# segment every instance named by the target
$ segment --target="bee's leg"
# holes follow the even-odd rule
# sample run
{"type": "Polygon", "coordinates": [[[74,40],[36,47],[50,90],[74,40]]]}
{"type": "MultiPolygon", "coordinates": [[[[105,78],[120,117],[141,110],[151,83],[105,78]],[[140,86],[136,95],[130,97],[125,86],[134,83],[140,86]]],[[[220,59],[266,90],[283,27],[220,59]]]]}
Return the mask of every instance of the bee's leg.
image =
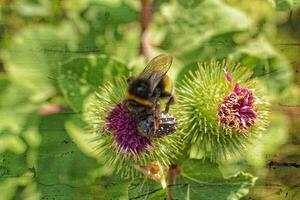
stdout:
{"type": "Polygon", "coordinates": [[[154,124],[153,135],[157,135],[157,131],[159,127],[160,122],[159,124],[159,122],[160,118],[159,120],[159,115],[158,114],[160,113],[155,113],[154,116],[154,124]]]}
{"type": "Polygon", "coordinates": [[[160,111],[160,104],[158,101],[155,106],[154,117],[156,122],[157,121],[158,122],[159,121],[160,111]]]}
{"type": "Polygon", "coordinates": [[[154,119],[154,124],[153,135],[156,135],[156,132],[159,126],[159,122],[158,119],[154,119]]]}
{"type": "Polygon", "coordinates": [[[160,111],[160,103],[158,102],[156,102],[155,107],[155,111],[158,112],[160,111]]]}
{"type": "Polygon", "coordinates": [[[167,103],[166,102],[165,113],[168,113],[169,111],[170,104],[171,105],[175,103],[175,99],[173,95],[171,95],[167,103]]]}
{"type": "Polygon", "coordinates": [[[153,112],[154,122],[153,120],[154,125],[153,130],[153,135],[154,135],[158,134],[156,132],[159,127],[160,121],[159,123],[160,119],[160,103],[157,101],[155,105],[155,109],[154,107],[155,110],[153,112]]]}

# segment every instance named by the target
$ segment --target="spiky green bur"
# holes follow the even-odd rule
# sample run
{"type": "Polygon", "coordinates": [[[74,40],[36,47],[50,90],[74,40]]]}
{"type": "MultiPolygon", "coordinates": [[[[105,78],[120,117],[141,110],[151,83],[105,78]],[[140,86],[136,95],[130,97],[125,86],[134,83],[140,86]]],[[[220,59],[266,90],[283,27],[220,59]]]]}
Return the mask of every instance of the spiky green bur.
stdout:
{"type": "MultiPolygon", "coordinates": [[[[223,62],[212,61],[208,64],[199,64],[199,69],[187,75],[177,90],[177,105],[174,109],[178,110],[178,123],[181,131],[185,133],[188,141],[191,143],[190,154],[193,157],[205,157],[209,158],[213,161],[223,161],[231,157],[240,156],[243,151],[247,149],[248,144],[252,142],[263,134],[268,124],[268,105],[262,85],[256,80],[250,78],[252,74],[249,70],[237,64],[231,63],[224,60],[223,62]],[[246,116],[241,116],[236,111],[235,105],[231,107],[232,101],[234,104],[241,99],[247,103],[246,116]],[[224,116],[224,112],[220,112],[225,106],[230,116],[224,116]],[[224,73],[225,68],[230,75],[224,73]]],[[[243,111],[244,107],[239,109],[243,111]]]]}
{"type": "MultiPolygon", "coordinates": [[[[183,146],[183,134],[179,132],[176,132],[166,136],[158,138],[151,138],[151,145],[148,145],[139,152],[127,152],[121,147],[118,139],[116,139],[115,131],[105,128],[107,125],[107,120],[111,115],[112,112],[119,108],[121,103],[124,99],[127,86],[126,80],[118,79],[115,81],[106,83],[101,87],[98,90],[87,102],[85,108],[85,120],[87,123],[91,132],[97,136],[95,138],[90,145],[95,145],[95,150],[99,153],[99,157],[104,160],[107,165],[111,165],[115,170],[118,173],[125,177],[133,177],[141,174],[139,170],[136,170],[137,166],[144,166],[154,162],[160,163],[163,167],[166,167],[176,160],[177,155],[179,154],[183,146]]],[[[128,125],[124,124],[124,128],[128,125]]]]}

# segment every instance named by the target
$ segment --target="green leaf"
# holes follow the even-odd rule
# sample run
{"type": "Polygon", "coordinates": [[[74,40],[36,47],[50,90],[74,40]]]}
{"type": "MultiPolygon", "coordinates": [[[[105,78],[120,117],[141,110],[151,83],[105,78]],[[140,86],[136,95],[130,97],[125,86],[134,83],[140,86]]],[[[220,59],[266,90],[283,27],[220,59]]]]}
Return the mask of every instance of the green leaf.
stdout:
{"type": "MultiPolygon", "coordinates": [[[[76,19],[76,24],[78,24],[81,31],[79,47],[85,50],[96,52],[100,54],[107,54],[115,56],[127,62],[137,57],[140,41],[136,39],[140,37],[139,16],[139,2],[135,1],[121,0],[112,1],[108,0],[102,0],[100,1],[90,1],[86,2],[87,6],[84,10],[83,14],[76,12],[71,13],[73,10],[68,11],[72,15],[77,15],[76,19]]],[[[78,4],[69,2],[73,6],[78,4]]]]}
{"type": "Polygon", "coordinates": [[[8,82],[7,86],[2,88],[2,91],[0,91],[0,116],[1,120],[0,123],[0,153],[8,150],[16,153],[17,154],[22,154],[26,150],[27,146],[35,147],[39,146],[40,138],[37,132],[36,126],[38,122],[38,118],[36,114],[36,105],[28,103],[28,99],[31,93],[23,87],[10,82],[8,82]]]}
{"type": "Polygon", "coordinates": [[[162,14],[166,22],[163,22],[159,32],[164,32],[165,37],[160,46],[162,48],[171,52],[179,59],[190,62],[194,61],[203,60],[214,57],[215,58],[221,57],[225,54],[233,50],[234,50],[235,44],[232,38],[238,33],[248,30],[251,26],[251,22],[247,16],[244,13],[217,0],[210,0],[206,1],[201,1],[198,5],[187,8],[174,3],[167,6],[162,10],[162,14]],[[183,13],[180,15],[176,14],[178,13],[183,13]]]}
{"type": "MultiPolygon", "coordinates": [[[[98,16],[97,17],[92,19],[100,19],[100,24],[98,21],[98,26],[101,25],[101,24],[112,25],[129,23],[135,21],[139,20],[139,11],[131,5],[129,4],[133,4],[132,2],[124,0],[120,0],[112,2],[112,1],[107,0],[104,0],[100,1],[93,1],[90,5],[89,9],[91,9],[87,12],[96,12],[94,13],[98,16]]],[[[96,21],[93,22],[96,23],[96,21]]]]}
{"type": "Polygon", "coordinates": [[[31,200],[40,200],[41,198],[41,194],[38,190],[37,187],[37,183],[33,182],[23,187],[21,187],[15,194],[15,195],[14,199],[18,199],[31,200]]]}
{"type": "Polygon", "coordinates": [[[5,64],[4,65],[10,79],[14,82],[21,85],[33,94],[28,98],[33,101],[40,101],[52,96],[55,92],[54,81],[56,69],[60,62],[70,57],[70,54],[67,54],[68,47],[65,39],[59,35],[60,28],[55,29],[47,26],[41,26],[25,30],[13,37],[13,38],[7,49],[3,52],[5,64]]]}
{"type": "Polygon", "coordinates": [[[291,85],[292,81],[292,68],[290,64],[286,58],[274,49],[264,36],[259,37],[250,41],[244,45],[239,47],[236,51],[228,56],[238,62],[254,71],[254,76],[255,76],[261,79],[264,83],[268,89],[276,94],[280,93],[289,86],[291,85]]]}
{"type": "Polygon", "coordinates": [[[85,98],[95,91],[98,87],[106,81],[111,81],[117,76],[123,76],[127,77],[129,75],[129,71],[125,65],[119,61],[104,55],[102,55],[97,57],[93,56],[83,57],[76,58],[65,64],[60,68],[59,75],[59,84],[65,97],[71,106],[74,110],[80,112],[85,98]]]}
{"type": "Polygon", "coordinates": [[[281,11],[292,10],[294,6],[294,0],[271,0],[271,1],[276,8],[276,9],[281,11]]]}
{"type": "Polygon", "coordinates": [[[5,135],[1,135],[4,133],[2,131],[0,138],[0,153],[2,153],[8,150],[17,154],[22,154],[26,150],[26,146],[22,140],[17,136],[10,133],[8,134],[4,132],[5,135]]]}
{"type": "Polygon", "coordinates": [[[7,200],[14,199],[27,199],[24,197],[33,197],[30,199],[37,199],[38,193],[36,190],[36,186],[33,182],[34,172],[33,168],[28,167],[26,163],[30,154],[24,155],[18,155],[7,151],[0,155],[0,183],[1,199],[7,200]],[[31,190],[29,194],[25,194],[27,190],[31,190]],[[20,195],[20,196],[24,198],[16,198],[20,195]]]}
{"type": "Polygon", "coordinates": [[[71,139],[67,133],[64,126],[68,118],[68,115],[62,113],[43,117],[39,126],[39,131],[42,137],[42,142],[39,149],[38,167],[35,168],[36,174],[36,181],[38,184],[38,188],[42,193],[42,198],[54,198],[59,200],[78,199],[93,199],[104,194],[103,188],[99,184],[99,178],[108,174],[109,170],[105,168],[102,164],[82,153],[75,143],[71,139]]]}
{"type": "Polygon", "coordinates": [[[100,185],[96,187],[100,187],[102,192],[97,195],[97,198],[102,199],[112,199],[127,200],[128,194],[127,188],[128,186],[128,181],[120,178],[120,177],[114,175],[112,176],[103,176],[99,181],[100,185]]]}
{"type": "Polygon", "coordinates": [[[92,157],[99,160],[99,157],[95,149],[94,145],[91,144],[91,141],[95,139],[96,135],[89,133],[87,129],[86,131],[86,126],[87,126],[80,117],[75,115],[76,116],[73,116],[65,122],[65,128],[67,131],[70,137],[81,151],[88,156],[92,157]]]}
{"type": "Polygon", "coordinates": [[[8,79],[4,74],[0,74],[0,93],[1,95],[4,90],[5,92],[5,90],[9,84],[9,80],[8,79]]]}
{"type": "MultiPolygon", "coordinates": [[[[36,114],[35,115],[36,110],[35,106],[24,102],[22,103],[24,104],[18,103],[15,105],[7,105],[0,109],[0,119],[1,117],[0,126],[0,131],[2,139],[6,137],[11,139],[20,136],[27,141],[29,145],[38,146],[39,142],[39,137],[36,131],[36,126],[38,118],[36,114]]],[[[10,100],[10,97],[5,100],[0,98],[0,102],[2,100],[7,102],[7,104],[12,104],[16,103],[19,99],[17,98],[10,100]]],[[[15,88],[9,88],[14,90],[15,88]]],[[[18,89],[17,91],[21,92],[18,89]]],[[[8,97],[7,95],[4,96],[8,97]]]]}
{"type": "Polygon", "coordinates": [[[192,7],[196,6],[204,1],[205,0],[178,0],[178,2],[182,5],[186,7],[192,7]]]}
{"type": "MultiPolygon", "coordinates": [[[[13,81],[8,81],[8,80],[5,82],[3,82],[3,86],[0,91],[0,106],[2,109],[11,108],[21,107],[29,104],[29,100],[31,93],[27,88],[20,84],[17,84],[13,81]]],[[[32,108],[36,106],[33,103],[28,106],[32,108]]]]}
{"type": "Polygon", "coordinates": [[[143,199],[152,200],[165,199],[166,195],[166,189],[163,189],[161,185],[158,181],[151,180],[144,178],[137,178],[129,184],[128,189],[128,195],[129,199],[141,200],[143,199]]]}
{"type": "Polygon", "coordinates": [[[40,199],[38,198],[38,194],[39,195],[36,190],[36,188],[30,188],[30,187],[34,187],[34,185],[30,185],[29,184],[32,182],[32,174],[28,174],[28,173],[23,175],[19,175],[19,177],[12,177],[8,178],[3,181],[0,182],[1,199],[5,200],[22,199],[29,199],[25,197],[30,195],[31,198],[30,199],[34,200],[40,199]],[[24,194],[20,196],[24,198],[17,198],[18,194],[21,191],[29,190],[32,189],[31,190],[29,195],[24,194]],[[27,188],[27,185],[29,185],[29,186],[27,188]]]}
{"type": "Polygon", "coordinates": [[[234,200],[239,199],[244,196],[249,192],[249,188],[253,186],[255,182],[256,178],[248,174],[244,173],[240,173],[230,177],[224,178],[218,168],[217,164],[210,163],[199,160],[186,160],[182,165],[180,174],[176,182],[172,187],[173,196],[179,199],[195,199],[216,200],[214,199],[223,200],[234,200]]]}
{"type": "Polygon", "coordinates": [[[30,94],[24,87],[9,81],[5,87],[1,88],[0,95],[0,105],[1,103],[0,116],[1,119],[0,124],[0,190],[5,192],[1,193],[1,198],[5,199],[24,199],[29,198],[34,199],[38,199],[38,194],[34,187],[34,184],[31,184],[33,180],[33,173],[31,169],[37,164],[37,148],[40,143],[40,137],[37,130],[38,118],[36,114],[36,105],[30,104],[28,101],[30,94]],[[32,191],[28,195],[27,191],[32,191]]]}
{"type": "MultiPolygon", "coordinates": [[[[279,54],[263,36],[261,36],[252,40],[243,45],[238,46],[234,52],[228,53],[228,55],[224,56],[237,62],[250,69],[254,72],[253,77],[259,78],[269,90],[273,92],[269,96],[276,94],[275,98],[277,98],[278,93],[284,92],[286,88],[291,85],[292,77],[292,70],[291,66],[285,57],[279,54]]],[[[184,77],[188,75],[190,71],[195,71],[198,67],[198,62],[191,62],[183,67],[179,72],[177,76],[177,84],[180,84],[184,77]]]]}
{"type": "Polygon", "coordinates": [[[19,177],[26,173],[28,169],[27,167],[26,160],[26,155],[20,155],[10,152],[7,151],[7,152],[0,154],[0,176],[1,180],[12,177],[19,177]]]}
{"type": "Polygon", "coordinates": [[[262,136],[261,140],[257,142],[250,147],[248,152],[246,156],[246,158],[250,164],[256,167],[260,168],[265,166],[266,164],[279,147],[286,143],[286,142],[288,138],[288,133],[289,121],[286,117],[285,115],[279,114],[272,114],[270,120],[270,124],[268,129],[266,133],[262,136]]]}

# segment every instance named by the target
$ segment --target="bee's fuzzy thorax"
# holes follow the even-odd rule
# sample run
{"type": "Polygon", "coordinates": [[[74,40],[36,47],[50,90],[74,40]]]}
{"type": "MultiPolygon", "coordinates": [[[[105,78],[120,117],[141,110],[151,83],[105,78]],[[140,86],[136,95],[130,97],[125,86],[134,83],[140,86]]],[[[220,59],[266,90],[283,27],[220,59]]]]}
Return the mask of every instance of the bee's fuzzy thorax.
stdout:
{"type": "Polygon", "coordinates": [[[142,79],[138,78],[136,78],[129,84],[128,89],[128,93],[141,99],[147,100],[151,95],[150,87],[150,83],[149,80],[142,79]],[[137,90],[140,89],[142,90],[137,90]]]}
{"type": "Polygon", "coordinates": [[[125,95],[125,99],[132,101],[134,101],[139,104],[143,106],[152,107],[153,105],[153,103],[149,100],[151,95],[150,90],[150,83],[148,80],[135,78],[136,79],[132,79],[128,85],[128,89],[125,95]],[[139,91],[138,89],[139,87],[139,91]]]}

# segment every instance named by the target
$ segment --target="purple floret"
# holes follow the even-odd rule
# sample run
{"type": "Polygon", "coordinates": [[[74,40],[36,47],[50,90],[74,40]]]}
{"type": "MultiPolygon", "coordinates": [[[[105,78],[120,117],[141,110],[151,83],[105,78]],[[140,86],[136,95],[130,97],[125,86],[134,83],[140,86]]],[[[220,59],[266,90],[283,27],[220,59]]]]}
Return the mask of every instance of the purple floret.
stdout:
{"type": "Polygon", "coordinates": [[[110,113],[106,118],[107,122],[106,128],[114,134],[114,137],[117,144],[120,149],[125,153],[129,153],[133,154],[138,155],[146,148],[150,146],[151,146],[151,141],[146,137],[139,135],[137,128],[137,121],[135,117],[128,110],[121,105],[123,104],[117,104],[116,106],[110,113]]]}
{"type": "Polygon", "coordinates": [[[231,128],[241,132],[247,132],[251,126],[255,123],[257,115],[254,105],[254,97],[252,91],[249,89],[240,87],[238,83],[236,83],[234,88],[232,92],[226,97],[221,105],[220,104],[219,111],[219,124],[223,125],[226,128],[231,128]]]}

